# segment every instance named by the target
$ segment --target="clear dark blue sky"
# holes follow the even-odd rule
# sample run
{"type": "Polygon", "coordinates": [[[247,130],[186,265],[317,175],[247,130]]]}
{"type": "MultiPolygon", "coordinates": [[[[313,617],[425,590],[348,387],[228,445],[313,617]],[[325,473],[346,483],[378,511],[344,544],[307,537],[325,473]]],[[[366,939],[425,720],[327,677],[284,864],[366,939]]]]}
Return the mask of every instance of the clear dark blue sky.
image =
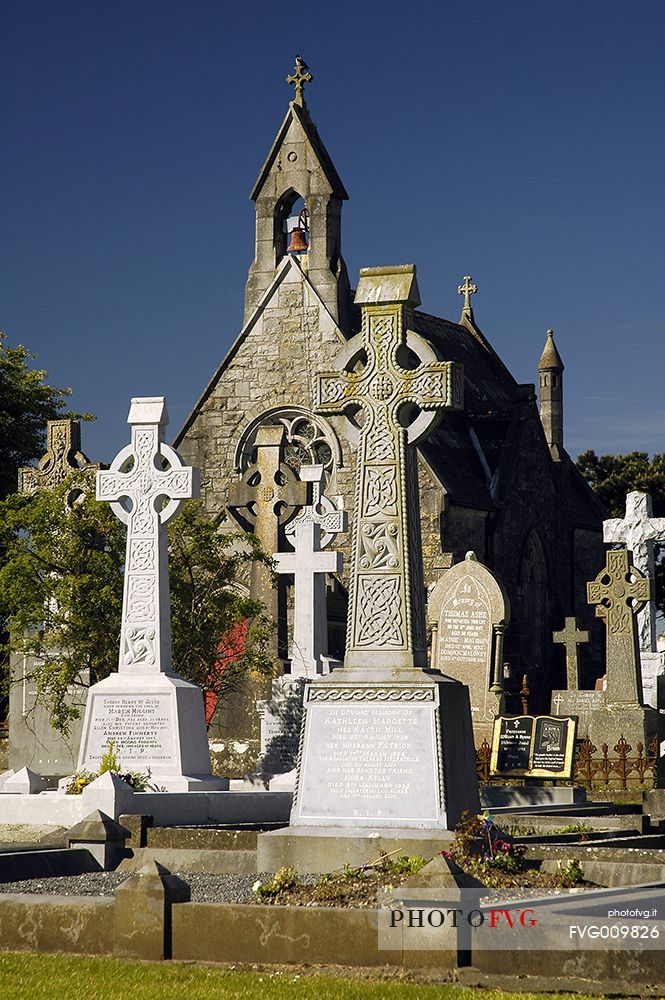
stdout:
{"type": "Polygon", "coordinates": [[[97,413],[97,423],[84,428],[84,448],[92,458],[108,460],[127,440],[126,416],[131,395],[166,394],[174,434],[240,327],[244,283],[253,252],[253,208],[247,197],[293,92],[284,80],[298,51],[316,76],[307,93],[311,112],[351,197],[344,210],[344,253],[353,281],[360,266],[416,262],[424,310],[457,320],[461,305],[456,286],[468,272],[479,285],[474,305],[477,320],[519,381],[534,381],[547,326],[552,326],[566,366],[566,441],[569,449],[665,451],[665,213],[662,194],[665,153],[665,4],[660,0],[457,0],[303,3],[146,0],[4,0],[0,3],[2,187],[1,201],[0,322],[11,342],[30,346],[54,383],[74,387],[73,406],[97,413]]]}

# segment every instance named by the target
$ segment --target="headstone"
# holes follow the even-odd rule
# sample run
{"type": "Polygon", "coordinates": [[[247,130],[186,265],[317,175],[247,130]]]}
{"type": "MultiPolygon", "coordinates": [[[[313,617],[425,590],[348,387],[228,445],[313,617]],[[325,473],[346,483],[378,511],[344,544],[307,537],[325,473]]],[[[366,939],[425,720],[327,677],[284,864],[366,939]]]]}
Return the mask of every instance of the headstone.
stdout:
{"type": "Polygon", "coordinates": [[[116,515],[128,526],[118,671],[89,689],[78,768],[95,771],[111,741],[122,770],[150,771],[153,784],[169,791],[226,789],[228,782],[211,776],[202,691],[172,671],[170,614],[166,522],[179,511],[185,499],[198,493],[198,471],[185,467],[176,451],[164,443],[164,429],[168,422],[164,397],[132,398],[128,421],[132,428],[132,442],[117,455],[109,470],[97,473],[97,499],[109,501],[116,515]]]}
{"type": "Polygon", "coordinates": [[[566,656],[566,665],[567,687],[569,691],[578,690],[580,686],[579,659],[579,645],[589,641],[589,634],[587,630],[581,630],[577,628],[577,620],[573,617],[566,617],[563,629],[553,633],[553,640],[555,644],[561,643],[565,646],[566,656]]]}
{"type": "MultiPolygon", "coordinates": [[[[35,678],[37,663],[35,658],[12,650],[10,657],[10,669],[12,680],[9,692],[9,765],[17,770],[25,766],[51,780],[71,773],[75,769],[78,756],[89,671],[82,672],[77,681],[66,693],[66,704],[79,712],[79,716],[71,720],[69,731],[66,737],[52,727],[49,712],[39,695],[35,678]]],[[[18,470],[18,490],[24,495],[33,495],[42,489],[51,489],[61,484],[75,471],[86,470],[91,476],[101,466],[92,463],[81,450],[80,421],[69,419],[47,421],[47,450],[36,467],[23,467],[18,470]]]]}
{"type": "Polygon", "coordinates": [[[577,716],[577,737],[585,740],[589,734],[589,725],[592,713],[604,706],[605,702],[604,692],[595,690],[553,690],[551,700],[551,714],[557,716],[577,716]]]}
{"type": "Polygon", "coordinates": [[[496,775],[515,776],[538,778],[571,779],[573,775],[576,732],[576,720],[572,718],[559,718],[548,716],[520,716],[498,718],[495,723],[492,742],[491,773],[496,775]]]}
{"type": "Polygon", "coordinates": [[[464,561],[454,566],[440,578],[430,592],[428,607],[428,618],[432,631],[432,667],[460,681],[469,687],[474,734],[477,744],[491,737],[495,717],[504,712],[505,696],[503,686],[503,636],[510,619],[509,601],[501,585],[491,571],[477,561],[474,552],[468,552],[464,561]]]}
{"type": "Polygon", "coordinates": [[[606,623],[606,674],[605,705],[592,713],[589,725],[589,739],[598,746],[605,742],[614,745],[622,735],[634,747],[638,740],[645,746],[655,733],[655,712],[643,707],[642,687],[635,615],[652,596],[652,582],[631,564],[629,551],[624,550],[611,550],[606,553],[606,565],[593,582],[587,584],[588,602],[596,606],[596,615],[606,623]]]}
{"type": "Polygon", "coordinates": [[[411,310],[419,303],[414,267],[362,269],[356,299],[362,309],[362,330],[342,351],[338,370],[317,376],[315,411],[332,416],[361,410],[364,419],[351,427],[359,442],[354,519],[347,650],[344,667],[307,684],[302,748],[291,820],[291,826],[313,828],[453,828],[465,808],[477,812],[479,804],[468,691],[464,685],[426,669],[424,602],[416,466],[413,446],[435,426],[443,409],[461,407],[462,375],[460,365],[440,362],[430,346],[405,327],[411,310]],[[407,347],[418,363],[414,368],[402,367],[407,347]],[[409,423],[417,407],[419,414],[409,423]]]}

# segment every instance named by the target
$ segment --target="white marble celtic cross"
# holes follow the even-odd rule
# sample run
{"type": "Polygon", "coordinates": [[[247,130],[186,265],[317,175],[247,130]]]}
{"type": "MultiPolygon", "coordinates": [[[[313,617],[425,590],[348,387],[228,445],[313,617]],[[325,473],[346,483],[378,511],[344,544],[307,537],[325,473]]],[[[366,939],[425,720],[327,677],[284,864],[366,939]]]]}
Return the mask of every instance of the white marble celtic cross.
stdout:
{"type": "Polygon", "coordinates": [[[406,328],[411,310],[420,303],[413,264],[394,268],[363,268],[355,299],[362,309],[362,331],[346,345],[338,362],[341,371],[319,374],[316,385],[316,411],[322,414],[347,414],[353,422],[353,412],[362,411],[363,420],[355,425],[360,445],[357,466],[350,595],[345,667],[426,667],[424,608],[417,473],[413,448],[409,448],[436,426],[444,409],[462,407],[462,367],[454,362],[441,362],[423,339],[406,328]]]}
{"type": "MultiPolygon", "coordinates": [[[[605,542],[624,544],[632,553],[633,563],[639,571],[653,581],[655,576],[654,542],[665,541],[665,518],[652,518],[652,500],[649,494],[635,491],[627,493],[625,519],[609,519],[603,522],[603,536],[605,542]]],[[[643,609],[638,616],[638,632],[640,649],[645,652],[656,651],[656,621],[655,600],[646,601],[643,609]]]]}
{"type": "Polygon", "coordinates": [[[199,471],[184,466],[177,452],[162,441],[168,418],[164,397],[132,398],[128,419],[133,431],[131,444],[120,451],[108,470],[97,473],[97,499],[108,501],[115,513],[127,526],[127,539],[119,665],[119,672],[146,673],[171,672],[171,639],[166,522],[179,511],[185,499],[199,495],[199,471]]]}

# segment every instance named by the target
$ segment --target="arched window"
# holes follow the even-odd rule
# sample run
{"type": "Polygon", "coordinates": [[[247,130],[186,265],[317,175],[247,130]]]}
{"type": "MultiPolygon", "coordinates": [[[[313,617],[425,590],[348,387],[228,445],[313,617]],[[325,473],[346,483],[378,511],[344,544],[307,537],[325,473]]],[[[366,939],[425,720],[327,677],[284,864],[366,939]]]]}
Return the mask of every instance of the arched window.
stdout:
{"type": "Polygon", "coordinates": [[[531,530],[525,540],[522,549],[519,574],[521,605],[521,623],[522,647],[521,651],[525,665],[535,669],[542,668],[545,657],[545,642],[547,619],[547,605],[548,575],[544,549],[540,538],[536,530],[531,530]]]}
{"type": "Polygon", "coordinates": [[[326,483],[330,482],[342,460],[342,454],[338,439],[327,421],[303,407],[292,406],[276,408],[266,411],[251,421],[241,436],[236,451],[235,462],[237,470],[243,473],[255,460],[255,439],[259,426],[267,424],[282,424],[285,429],[285,445],[283,458],[297,473],[302,465],[324,465],[326,483]]]}

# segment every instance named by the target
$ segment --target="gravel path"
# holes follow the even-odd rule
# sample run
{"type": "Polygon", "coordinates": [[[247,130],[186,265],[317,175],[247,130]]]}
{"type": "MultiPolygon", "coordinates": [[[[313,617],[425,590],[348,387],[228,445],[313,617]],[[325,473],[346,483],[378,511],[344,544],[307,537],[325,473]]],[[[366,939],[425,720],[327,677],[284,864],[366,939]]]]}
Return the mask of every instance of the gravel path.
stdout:
{"type": "MultiPolygon", "coordinates": [[[[0,893],[33,893],[49,895],[74,896],[111,896],[117,887],[134,873],[104,872],[97,872],[73,876],[25,880],[18,882],[0,884],[0,893]]],[[[251,888],[257,880],[266,881],[273,876],[269,874],[228,874],[176,873],[190,885],[192,902],[222,902],[251,903],[257,900],[251,888]]]]}

